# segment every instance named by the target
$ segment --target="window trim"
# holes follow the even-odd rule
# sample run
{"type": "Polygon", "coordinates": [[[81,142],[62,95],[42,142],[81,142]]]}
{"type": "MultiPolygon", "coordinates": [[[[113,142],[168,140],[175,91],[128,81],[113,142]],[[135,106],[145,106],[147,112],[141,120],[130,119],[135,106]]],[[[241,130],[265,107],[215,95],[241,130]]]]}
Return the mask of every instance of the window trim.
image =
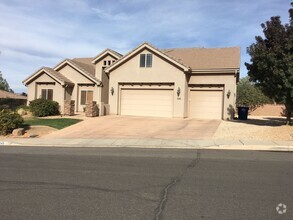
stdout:
{"type": "Polygon", "coordinates": [[[53,98],[54,90],[52,89],[41,89],[41,98],[47,100],[53,100],[53,98]],[[43,96],[44,94],[45,96],[46,97],[43,96]],[[51,95],[50,93],[51,91],[51,95]]]}
{"type": "Polygon", "coordinates": [[[91,92],[92,94],[92,102],[94,98],[94,91],[92,90],[81,90],[80,93],[80,105],[87,105],[88,103],[88,96],[89,98],[88,93],[91,92]],[[82,93],[85,92],[85,95],[84,102],[81,101],[83,101],[82,97],[82,93]]]}
{"type": "Polygon", "coordinates": [[[152,67],[153,59],[153,54],[151,53],[144,53],[140,54],[140,62],[139,66],[142,68],[150,68],[152,67]]]}

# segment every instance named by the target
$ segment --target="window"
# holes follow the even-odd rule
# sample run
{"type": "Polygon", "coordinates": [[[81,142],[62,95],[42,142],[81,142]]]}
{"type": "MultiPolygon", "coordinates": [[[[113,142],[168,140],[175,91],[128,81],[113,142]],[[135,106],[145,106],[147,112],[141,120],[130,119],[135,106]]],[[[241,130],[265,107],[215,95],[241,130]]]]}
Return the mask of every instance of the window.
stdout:
{"type": "Polygon", "coordinates": [[[53,89],[42,89],[41,92],[41,98],[44,99],[49,100],[53,100],[53,89]]]}
{"type": "Polygon", "coordinates": [[[104,60],[103,63],[105,65],[102,65],[106,67],[109,66],[115,62],[115,60],[104,60]]]}
{"type": "Polygon", "coordinates": [[[146,67],[152,67],[152,54],[147,54],[146,57],[146,67]]]}
{"type": "Polygon", "coordinates": [[[152,54],[140,54],[140,67],[152,67],[152,54]]]}
{"type": "Polygon", "coordinates": [[[93,91],[89,91],[83,90],[81,92],[81,99],[80,103],[81,105],[85,105],[90,102],[93,101],[93,91]]]}

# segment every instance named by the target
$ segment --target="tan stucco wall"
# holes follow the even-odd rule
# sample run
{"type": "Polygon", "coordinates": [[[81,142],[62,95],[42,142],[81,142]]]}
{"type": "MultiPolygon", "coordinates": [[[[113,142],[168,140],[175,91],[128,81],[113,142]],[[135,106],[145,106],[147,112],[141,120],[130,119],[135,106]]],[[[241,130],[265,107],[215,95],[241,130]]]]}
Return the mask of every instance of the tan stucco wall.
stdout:
{"type": "Polygon", "coordinates": [[[235,74],[220,73],[212,74],[202,73],[198,73],[196,74],[192,74],[189,80],[188,84],[192,85],[203,84],[217,84],[224,85],[223,104],[223,118],[221,119],[228,120],[232,120],[234,116],[231,112],[235,111],[236,103],[236,78],[235,74]],[[230,93],[231,93],[229,98],[228,99],[227,94],[230,89],[230,93]]]}
{"type": "Polygon", "coordinates": [[[68,65],[66,65],[57,71],[72,81],[75,85],[73,88],[72,93],[71,100],[74,100],[75,102],[75,111],[83,111],[83,107],[85,106],[80,105],[80,95],[81,87],[85,88],[85,90],[93,90],[94,92],[93,101],[99,102],[99,94],[98,87],[96,86],[92,86],[94,83],[88,79],[79,72],[70,66],[68,65]],[[77,85],[79,84],[85,84],[83,85],[77,85]]]}
{"type": "Polygon", "coordinates": [[[103,71],[104,63],[104,61],[107,61],[108,64],[109,59],[112,63],[114,59],[116,61],[117,59],[110,55],[107,55],[104,57],[95,64],[95,74],[96,78],[102,81],[103,87],[100,88],[101,92],[100,91],[101,97],[101,101],[106,104],[108,103],[108,98],[109,92],[108,94],[109,88],[109,78],[107,74],[103,71]]]}
{"type": "Polygon", "coordinates": [[[153,62],[151,68],[140,68],[139,63],[140,53],[151,53],[146,50],[144,50],[122,65],[110,73],[109,94],[110,114],[119,114],[118,109],[119,97],[120,91],[119,87],[119,83],[174,83],[173,117],[187,117],[186,113],[187,85],[184,72],[163,60],[159,57],[153,54],[153,62]],[[180,87],[181,93],[179,99],[178,99],[176,94],[178,87],[180,87]],[[111,90],[112,86],[114,89],[114,93],[112,97],[111,90]]]}
{"type": "Polygon", "coordinates": [[[81,105],[81,101],[80,99],[81,95],[81,91],[84,90],[89,91],[93,91],[93,101],[96,101],[98,105],[99,103],[99,102],[97,98],[98,98],[99,89],[100,88],[94,85],[79,85],[78,84],[77,89],[78,96],[76,100],[77,100],[77,111],[82,112],[83,112],[84,107],[86,107],[86,105],[81,105]]]}
{"type": "Polygon", "coordinates": [[[41,97],[41,90],[44,89],[53,89],[53,100],[58,102],[60,106],[60,110],[62,114],[64,106],[64,88],[58,83],[53,79],[45,73],[44,73],[34,80],[27,86],[28,88],[28,103],[33,100],[41,97]],[[54,84],[43,84],[45,83],[56,83],[54,84]]]}

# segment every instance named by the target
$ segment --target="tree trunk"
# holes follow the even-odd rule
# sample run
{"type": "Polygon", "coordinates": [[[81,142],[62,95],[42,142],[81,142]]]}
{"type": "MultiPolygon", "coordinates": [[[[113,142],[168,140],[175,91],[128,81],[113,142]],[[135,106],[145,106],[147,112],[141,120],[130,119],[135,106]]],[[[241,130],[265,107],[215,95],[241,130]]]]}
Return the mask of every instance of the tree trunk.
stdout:
{"type": "Polygon", "coordinates": [[[292,116],[292,106],[290,104],[288,105],[285,104],[286,112],[286,124],[288,125],[292,125],[291,114],[292,116]]]}

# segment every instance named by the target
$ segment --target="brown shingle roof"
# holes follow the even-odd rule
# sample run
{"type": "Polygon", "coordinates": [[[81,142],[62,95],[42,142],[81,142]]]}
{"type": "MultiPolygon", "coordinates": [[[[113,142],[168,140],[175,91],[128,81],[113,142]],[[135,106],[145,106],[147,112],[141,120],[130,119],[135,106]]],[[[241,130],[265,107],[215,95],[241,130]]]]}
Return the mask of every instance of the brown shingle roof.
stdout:
{"type": "Polygon", "coordinates": [[[92,64],[92,59],[94,58],[75,58],[71,60],[74,62],[89,73],[93,76],[95,76],[95,65],[92,64]]]}
{"type": "Polygon", "coordinates": [[[52,76],[50,77],[56,78],[54,79],[60,82],[58,83],[65,84],[74,84],[70,80],[58,72],[51,68],[47,67],[42,67],[33,74],[31,75],[26,79],[22,82],[26,85],[28,84],[37,77],[43,72],[47,73],[48,74],[52,76]]]}
{"type": "Polygon", "coordinates": [[[161,50],[166,54],[176,60],[193,69],[209,69],[236,68],[240,68],[240,47],[228,47],[226,48],[181,48],[167,49],[161,50]]]}
{"type": "Polygon", "coordinates": [[[12,93],[2,90],[0,90],[0,99],[8,98],[9,99],[21,99],[26,100],[27,98],[28,97],[12,93]]]}
{"type": "Polygon", "coordinates": [[[101,81],[95,77],[95,68],[93,64],[91,63],[92,59],[93,58],[75,58],[73,59],[66,59],[64,60],[56,66],[54,68],[55,70],[59,70],[63,65],[67,63],[68,64],[80,71],[82,74],[94,82],[100,85],[101,81]]]}
{"type": "Polygon", "coordinates": [[[60,73],[51,68],[47,67],[43,67],[44,70],[49,73],[56,78],[62,82],[66,84],[73,84],[73,82],[60,73]]]}

